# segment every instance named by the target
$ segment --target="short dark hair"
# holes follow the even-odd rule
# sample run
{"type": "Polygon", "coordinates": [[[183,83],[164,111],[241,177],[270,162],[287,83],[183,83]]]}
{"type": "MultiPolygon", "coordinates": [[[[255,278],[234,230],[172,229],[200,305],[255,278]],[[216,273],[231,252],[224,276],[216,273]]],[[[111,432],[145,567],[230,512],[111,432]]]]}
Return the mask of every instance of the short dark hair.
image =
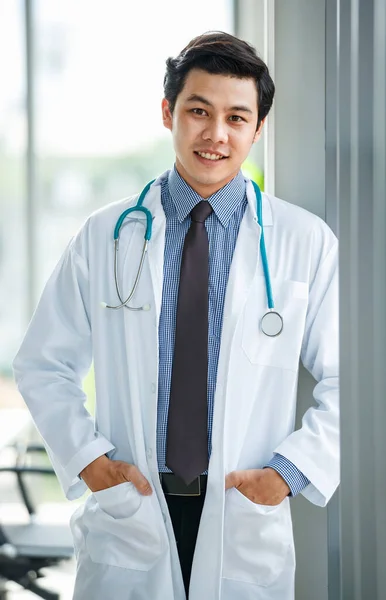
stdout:
{"type": "Polygon", "coordinates": [[[208,32],[192,39],[176,58],[169,57],[166,62],[166,71],[164,79],[164,96],[168,100],[170,109],[173,114],[177,98],[184,86],[188,73],[195,68],[200,69],[212,74],[230,75],[239,78],[253,78],[256,83],[258,98],[258,117],[257,130],[271,108],[275,91],[275,87],[267,66],[257,53],[254,47],[248,43],[234,36],[224,32],[208,32]]]}

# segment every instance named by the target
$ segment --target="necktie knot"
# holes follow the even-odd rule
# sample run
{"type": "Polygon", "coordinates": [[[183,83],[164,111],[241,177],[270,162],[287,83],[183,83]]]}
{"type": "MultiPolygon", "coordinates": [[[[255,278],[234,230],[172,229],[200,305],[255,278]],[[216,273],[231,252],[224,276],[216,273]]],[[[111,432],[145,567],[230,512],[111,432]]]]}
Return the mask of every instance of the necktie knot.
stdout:
{"type": "Polygon", "coordinates": [[[195,222],[204,223],[207,217],[212,213],[213,209],[208,201],[201,201],[192,209],[191,213],[191,219],[195,222]]]}

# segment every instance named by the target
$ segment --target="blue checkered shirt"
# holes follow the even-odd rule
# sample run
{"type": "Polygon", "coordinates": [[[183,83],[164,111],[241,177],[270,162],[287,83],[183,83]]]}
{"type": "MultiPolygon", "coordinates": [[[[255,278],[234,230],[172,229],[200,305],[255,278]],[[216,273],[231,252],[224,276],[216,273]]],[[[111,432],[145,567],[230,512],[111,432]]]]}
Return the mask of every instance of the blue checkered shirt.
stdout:
{"type": "MultiPolygon", "coordinates": [[[[190,212],[202,199],[185,181],[174,168],[163,182],[161,190],[161,200],[166,219],[163,290],[159,329],[159,382],[157,428],[157,446],[158,466],[160,472],[171,472],[165,465],[167,424],[175,334],[175,325],[180,266],[184,240],[191,223],[190,212]]],[[[247,205],[245,177],[240,173],[224,187],[207,199],[214,210],[205,221],[209,243],[209,320],[208,343],[208,452],[210,457],[213,419],[213,408],[222,326],[222,321],[227,281],[241,221],[247,205]]],[[[308,485],[309,481],[291,461],[276,453],[272,460],[266,465],[275,469],[285,480],[290,488],[293,497],[308,485]]]]}

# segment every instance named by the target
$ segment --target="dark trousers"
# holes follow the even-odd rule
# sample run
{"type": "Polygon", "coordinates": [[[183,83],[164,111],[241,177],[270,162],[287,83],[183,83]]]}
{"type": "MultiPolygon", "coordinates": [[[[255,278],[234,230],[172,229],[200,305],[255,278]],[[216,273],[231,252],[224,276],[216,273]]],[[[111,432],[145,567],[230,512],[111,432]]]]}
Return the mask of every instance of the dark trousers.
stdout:
{"type": "Polygon", "coordinates": [[[165,494],[176,539],[179,558],[181,566],[185,589],[188,598],[188,593],[192,563],[200,520],[205,497],[205,493],[199,496],[176,496],[165,494]]]}

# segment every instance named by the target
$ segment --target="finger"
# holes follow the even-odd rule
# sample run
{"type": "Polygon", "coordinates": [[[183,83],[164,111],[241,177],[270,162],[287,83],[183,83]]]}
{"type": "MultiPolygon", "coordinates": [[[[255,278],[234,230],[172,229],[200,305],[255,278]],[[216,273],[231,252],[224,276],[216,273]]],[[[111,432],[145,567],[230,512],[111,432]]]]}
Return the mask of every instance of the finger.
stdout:
{"type": "Polygon", "coordinates": [[[149,482],[139,470],[135,465],[126,464],[124,467],[124,471],[123,473],[127,481],[131,481],[138,491],[140,493],[143,495],[152,495],[152,490],[151,486],[149,482]]]}
{"type": "Polygon", "coordinates": [[[238,484],[238,480],[237,471],[234,471],[226,475],[225,482],[225,488],[226,490],[230,488],[234,487],[238,484]]]}

